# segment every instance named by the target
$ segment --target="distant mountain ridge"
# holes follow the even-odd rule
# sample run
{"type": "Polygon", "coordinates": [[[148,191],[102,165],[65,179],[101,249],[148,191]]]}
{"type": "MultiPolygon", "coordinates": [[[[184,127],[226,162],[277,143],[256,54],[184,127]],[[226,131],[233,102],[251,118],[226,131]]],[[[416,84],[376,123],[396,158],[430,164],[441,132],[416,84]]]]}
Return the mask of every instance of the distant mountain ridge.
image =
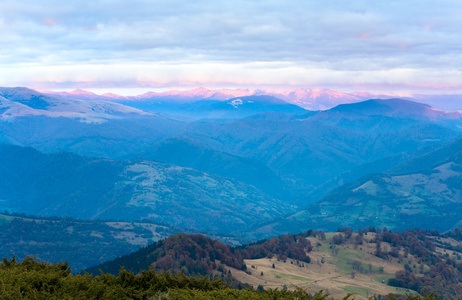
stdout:
{"type": "Polygon", "coordinates": [[[318,89],[300,88],[293,90],[287,89],[283,90],[269,89],[249,90],[251,89],[220,89],[214,90],[203,88],[199,88],[191,90],[173,90],[161,92],[149,92],[135,96],[123,96],[110,93],[99,95],[83,90],[77,90],[70,92],[41,91],[45,94],[58,95],[67,98],[93,100],[126,101],[134,101],[143,99],[153,101],[171,101],[184,103],[207,99],[208,100],[226,100],[240,97],[262,95],[273,96],[309,110],[324,110],[332,108],[340,104],[344,104],[355,103],[370,99],[383,99],[402,98],[428,104],[441,110],[451,111],[458,110],[462,110],[462,95],[428,95],[418,94],[402,97],[392,94],[381,94],[365,92],[364,91],[347,93],[326,89],[318,89]]]}
{"type": "Polygon", "coordinates": [[[5,119],[11,119],[19,117],[30,116],[63,117],[80,119],[85,122],[96,123],[104,122],[109,119],[119,118],[125,115],[131,114],[142,115],[148,115],[152,114],[138,109],[107,101],[96,101],[90,102],[82,100],[66,99],[59,97],[55,97],[46,95],[27,88],[4,88],[0,87],[0,118],[5,119]]]}
{"type": "Polygon", "coordinates": [[[232,98],[228,100],[221,101],[215,100],[204,100],[186,104],[184,106],[178,107],[178,112],[196,118],[212,118],[219,119],[234,118],[238,119],[248,117],[257,114],[269,112],[292,114],[303,114],[307,112],[306,110],[293,104],[290,104],[282,100],[275,97],[263,95],[259,95],[255,96],[249,96],[232,98]]]}
{"type": "Polygon", "coordinates": [[[192,90],[173,90],[161,92],[148,92],[135,96],[123,96],[111,93],[108,93],[100,95],[87,91],[79,89],[69,92],[57,92],[44,90],[40,92],[47,94],[58,95],[67,98],[71,98],[93,100],[105,100],[118,99],[131,100],[133,101],[143,99],[154,99],[175,101],[182,102],[190,102],[207,99],[220,100],[227,100],[234,97],[250,96],[254,93],[252,91],[245,89],[225,89],[211,90],[203,88],[197,88],[192,90]]]}
{"type": "Polygon", "coordinates": [[[361,101],[375,97],[384,98],[390,98],[394,96],[363,93],[346,93],[328,90],[312,89],[298,89],[290,91],[286,90],[282,91],[268,89],[264,90],[234,89],[222,89],[212,90],[204,88],[198,88],[191,90],[173,90],[162,92],[149,92],[135,96],[124,96],[108,93],[101,95],[79,89],[71,92],[65,92],[41,91],[45,94],[58,95],[66,98],[75,99],[97,100],[120,101],[127,105],[131,105],[129,101],[159,101],[163,102],[168,101],[180,103],[194,102],[200,100],[228,100],[234,98],[253,96],[271,96],[299,106],[309,110],[322,110],[331,108],[342,103],[352,103],[361,101]]]}
{"type": "Polygon", "coordinates": [[[379,115],[400,118],[423,119],[440,119],[447,118],[449,119],[462,117],[462,112],[456,111],[450,112],[438,110],[433,108],[429,105],[403,99],[396,98],[384,100],[378,99],[373,99],[357,103],[345,105],[345,104],[336,106],[329,111],[334,112],[348,112],[364,116],[368,116],[379,115]]]}

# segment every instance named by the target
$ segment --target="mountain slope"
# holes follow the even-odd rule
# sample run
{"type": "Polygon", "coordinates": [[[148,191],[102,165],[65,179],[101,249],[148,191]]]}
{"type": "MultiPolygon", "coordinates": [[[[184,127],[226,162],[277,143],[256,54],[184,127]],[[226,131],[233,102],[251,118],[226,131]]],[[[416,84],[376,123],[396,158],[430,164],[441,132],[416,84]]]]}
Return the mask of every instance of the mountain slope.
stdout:
{"type": "Polygon", "coordinates": [[[75,273],[94,265],[117,258],[119,256],[131,253],[141,247],[164,238],[180,231],[168,226],[151,223],[108,222],[95,220],[82,221],[70,218],[62,218],[30,217],[15,215],[0,214],[0,257],[23,259],[27,256],[34,256],[38,259],[49,262],[69,261],[75,273]]]}
{"type": "Polygon", "coordinates": [[[153,101],[164,102],[169,101],[181,103],[192,102],[205,99],[226,100],[232,98],[253,95],[252,91],[245,89],[225,89],[211,90],[204,88],[197,88],[192,90],[172,90],[161,92],[147,92],[143,94],[135,96],[124,96],[108,93],[100,95],[87,91],[79,89],[69,92],[65,92],[43,91],[43,93],[53,95],[58,95],[65,98],[74,99],[99,100],[130,101],[147,101],[145,102],[153,101]]]}
{"type": "Polygon", "coordinates": [[[16,117],[11,120],[0,119],[0,131],[3,136],[0,140],[12,144],[33,147],[43,152],[51,153],[56,152],[71,152],[86,156],[113,158],[124,157],[132,153],[137,153],[145,148],[173,135],[180,131],[185,123],[163,116],[131,116],[124,118],[110,119],[102,123],[92,123],[82,122],[78,119],[64,117],[30,116],[16,117]]]}
{"type": "Polygon", "coordinates": [[[218,151],[212,149],[186,139],[170,139],[160,143],[141,152],[138,156],[145,159],[167,163],[199,170],[224,177],[231,178],[255,186],[266,193],[278,197],[282,197],[287,192],[281,179],[269,168],[264,164],[256,160],[241,157],[218,151]]]}
{"type": "MultiPolygon", "coordinates": [[[[286,188],[295,191],[297,204],[306,205],[302,195],[312,191],[322,184],[356,167],[398,155],[410,154],[425,148],[437,147],[457,137],[461,134],[436,122],[420,120],[405,119],[383,116],[371,116],[360,118],[353,116],[350,120],[332,121],[328,118],[316,117],[325,112],[321,112],[303,119],[251,118],[222,123],[214,122],[195,122],[187,124],[184,131],[179,137],[218,151],[246,158],[258,160],[277,172],[284,181],[294,183],[286,188]]],[[[368,173],[374,173],[373,169],[368,173]]]]}
{"type": "Polygon", "coordinates": [[[140,249],[133,253],[88,269],[87,271],[94,274],[100,271],[117,274],[121,266],[135,273],[139,273],[151,266],[157,271],[165,271],[182,272],[189,275],[208,275],[214,273],[229,274],[225,269],[230,268],[246,271],[248,268],[243,259],[258,259],[266,257],[275,257],[279,260],[295,259],[305,263],[311,262],[308,254],[312,249],[310,241],[306,240],[306,234],[291,234],[260,241],[254,244],[232,247],[199,234],[187,234],[181,233],[169,237],[164,240],[140,249]]]}
{"type": "Polygon", "coordinates": [[[358,228],[371,226],[384,226],[396,230],[402,230],[412,228],[420,228],[446,231],[461,225],[462,223],[462,141],[460,139],[451,144],[428,154],[408,161],[384,173],[366,176],[356,182],[344,185],[304,210],[271,224],[262,227],[256,232],[282,232],[312,228],[333,230],[339,227],[349,227],[358,228]]]}
{"type": "Polygon", "coordinates": [[[1,119],[12,119],[24,116],[35,116],[60,117],[75,118],[85,122],[94,123],[102,123],[109,119],[119,118],[125,115],[146,115],[151,114],[140,110],[112,102],[102,101],[87,101],[66,99],[43,94],[33,90],[25,88],[10,88],[0,87],[0,105],[1,119]]]}
{"type": "Polygon", "coordinates": [[[241,118],[265,112],[273,112],[295,114],[302,114],[306,112],[306,110],[298,106],[286,102],[277,98],[269,96],[247,96],[245,97],[234,98],[223,101],[202,101],[190,104],[185,108],[191,115],[195,115],[197,117],[220,118],[241,118]]]}
{"type": "Polygon", "coordinates": [[[383,118],[390,118],[402,120],[435,121],[456,120],[460,121],[462,118],[462,112],[457,111],[449,112],[435,109],[428,105],[404,99],[395,98],[385,100],[373,99],[356,103],[339,105],[329,110],[321,112],[311,117],[312,120],[327,122],[331,124],[345,124],[342,122],[361,120],[363,121],[372,118],[382,117],[383,118]]]}
{"type": "MultiPolygon", "coordinates": [[[[219,197],[214,210],[226,199],[243,205],[249,195],[254,205],[266,202],[260,198],[270,194],[299,207],[304,207],[326,195],[333,188],[357,178],[343,175],[358,167],[385,160],[393,166],[402,161],[388,158],[395,157],[411,157],[416,153],[437,147],[459,136],[460,132],[449,128],[438,119],[426,117],[425,112],[435,112],[428,106],[402,100],[372,101],[342,106],[331,110],[292,117],[278,113],[264,113],[237,120],[204,120],[188,122],[175,120],[167,116],[130,114],[122,118],[110,119],[102,123],[84,123],[74,118],[38,116],[26,116],[0,122],[0,140],[13,144],[30,146],[47,153],[66,151],[86,156],[113,158],[135,158],[146,149],[154,149],[155,155],[149,158],[182,165],[178,172],[158,164],[141,164],[148,174],[155,174],[154,168],[167,180],[161,184],[173,184],[177,178],[187,178],[185,167],[192,167],[208,173],[201,184],[217,181],[221,183],[213,187],[194,189],[192,194],[211,200],[222,187],[225,192],[223,197],[219,197]],[[245,197],[230,197],[235,188],[244,191],[245,197]],[[166,140],[188,140],[187,145],[166,143],[166,140]],[[421,108],[422,119],[414,116],[415,107],[421,108]],[[229,180],[233,184],[227,185],[222,177],[233,178],[239,181],[229,180]],[[249,186],[258,187],[263,193],[249,186]],[[222,178],[216,180],[214,174],[222,178]]],[[[255,97],[243,97],[218,103],[232,110],[255,104],[283,106],[287,103],[275,98],[255,97]],[[233,100],[247,100],[241,104],[233,100]]],[[[118,188],[125,187],[128,192],[116,191],[123,196],[129,194],[128,190],[141,186],[126,172],[121,178],[128,178],[118,188]]],[[[149,190],[149,194],[156,199],[161,195],[150,186],[143,186],[140,190],[149,190]]],[[[383,164],[369,170],[363,169],[364,175],[383,171],[383,164]]],[[[272,208],[281,207],[282,202],[269,197],[272,208]]],[[[99,198],[110,206],[112,196],[108,193],[106,198],[99,198]]],[[[175,198],[164,191],[160,194],[172,202],[175,198]]],[[[112,208],[101,213],[107,215],[116,213],[112,208]]],[[[24,104],[14,102],[26,109],[33,109],[24,104]]],[[[288,212],[293,208],[287,207],[280,212],[288,212]]],[[[278,215],[272,212],[262,218],[278,215]]],[[[189,186],[190,181],[181,181],[185,186],[189,186]]],[[[179,197],[186,204],[186,197],[179,197]]],[[[163,202],[155,202],[160,208],[163,202]]],[[[50,215],[56,206],[50,207],[50,215]]],[[[232,222],[244,222],[238,218],[232,222]]],[[[208,105],[214,101],[203,101],[208,105]]],[[[196,173],[192,177],[203,176],[196,173]]]]}
{"type": "Polygon", "coordinates": [[[229,264],[240,269],[244,268],[244,262],[240,253],[234,253],[229,246],[201,235],[187,235],[181,233],[140,249],[134,253],[130,254],[88,269],[88,273],[98,274],[100,270],[107,273],[117,274],[121,266],[132,272],[138,273],[149,268],[152,264],[157,271],[172,271],[177,272],[181,269],[184,274],[197,275],[205,275],[219,269],[221,263],[229,264]]]}
{"type": "Polygon", "coordinates": [[[332,295],[339,299],[349,292],[353,292],[356,299],[369,299],[372,295],[397,294],[413,294],[433,292],[447,298],[458,295],[462,290],[460,282],[462,275],[459,268],[462,245],[460,229],[442,235],[435,231],[413,230],[402,232],[395,232],[371,226],[354,232],[350,229],[327,233],[309,230],[300,234],[285,235],[251,244],[232,248],[219,242],[200,235],[178,234],[129,254],[86,270],[96,275],[100,271],[118,274],[121,267],[138,274],[150,267],[157,272],[170,271],[193,275],[198,274],[224,278],[232,282],[236,280],[260,288],[282,288],[286,286],[303,288],[311,292],[328,289],[332,295]]]}
{"type": "MultiPolygon", "coordinates": [[[[146,217],[174,224],[178,226],[207,230],[217,232],[227,232],[244,229],[258,221],[269,218],[294,209],[293,205],[288,205],[265,194],[253,187],[231,179],[227,179],[192,169],[146,161],[140,161],[125,168],[123,176],[122,186],[134,188],[128,203],[134,213],[133,217],[146,217]]],[[[103,214],[112,217],[127,214],[124,208],[118,209],[109,209],[103,214]]]]}
{"type": "Polygon", "coordinates": [[[368,99],[362,95],[358,95],[349,93],[344,93],[336,91],[327,90],[311,89],[297,89],[297,90],[286,92],[270,92],[272,91],[265,92],[269,95],[271,95],[300,106],[306,109],[313,110],[322,110],[329,109],[337,105],[345,103],[353,103],[362,101],[368,99]]]}
{"type": "Polygon", "coordinates": [[[85,219],[89,218],[135,220],[145,218],[198,230],[206,230],[218,232],[226,232],[241,230],[255,223],[289,211],[294,208],[265,194],[253,187],[237,181],[208,174],[197,170],[143,160],[137,161],[121,161],[84,157],[69,153],[43,154],[31,148],[24,148],[8,145],[0,145],[0,156],[4,158],[0,161],[0,209],[4,210],[49,216],[67,216],[85,219]]]}

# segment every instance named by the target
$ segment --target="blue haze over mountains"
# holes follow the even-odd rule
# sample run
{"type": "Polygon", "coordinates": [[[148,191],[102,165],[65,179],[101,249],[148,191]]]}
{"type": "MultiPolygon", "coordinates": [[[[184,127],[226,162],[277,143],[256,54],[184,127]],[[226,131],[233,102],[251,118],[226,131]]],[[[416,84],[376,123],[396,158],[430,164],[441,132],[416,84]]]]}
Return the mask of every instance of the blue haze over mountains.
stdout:
{"type": "MultiPolygon", "coordinates": [[[[193,230],[235,235],[244,239],[257,239],[287,232],[297,232],[309,229],[330,229],[379,225],[401,230],[414,226],[445,231],[459,224],[462,183],[462,174],[460,162],[462,113],[437,110],[426,104],[403,99],[372,100],[362,99],[321,111],[312,111],[280,99],[275,95],[255,95],[214,99],[188,99],[184,96],[138,99],[119,97],[65,94],[44,94],[25,88],[0,88],[0,209],[12,212],[43,216],[66,216],[84,219],[110,219],[128,221],[150,220],[193,230]]],[[[436,101],[419,96],[427,102],[436,101]]]]}

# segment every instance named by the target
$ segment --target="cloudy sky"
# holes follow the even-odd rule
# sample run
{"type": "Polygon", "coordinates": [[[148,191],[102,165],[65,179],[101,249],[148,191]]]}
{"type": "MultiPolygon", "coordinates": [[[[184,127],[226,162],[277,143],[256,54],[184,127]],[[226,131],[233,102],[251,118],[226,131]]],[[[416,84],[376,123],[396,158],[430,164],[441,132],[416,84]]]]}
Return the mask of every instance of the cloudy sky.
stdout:
{"type": "Polygon", "coordinates": [[[350,0],[316,1],[312,0],[290,1],[209,1],[205,0],[187,1],[170,0],[162,1],[79,1],[1,0],[0,5],[0,86],[26,86],[34,88],[59,90],[75,88],[113,90],[123,88],[158,90],[162,89],[203,87],[214,88],[325,88],[349,92],[362,90],[401,93],[414,92],[435,93],[462,93],[462,2],[455,0],[360,1],[350,0]]]}

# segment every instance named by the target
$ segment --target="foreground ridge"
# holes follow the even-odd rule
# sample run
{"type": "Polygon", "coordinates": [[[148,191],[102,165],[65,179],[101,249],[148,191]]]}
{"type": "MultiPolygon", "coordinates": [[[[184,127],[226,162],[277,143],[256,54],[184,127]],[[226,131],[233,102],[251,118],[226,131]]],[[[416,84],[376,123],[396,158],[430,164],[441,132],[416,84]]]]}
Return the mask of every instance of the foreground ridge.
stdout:
{"type": "MultiPolygon", "coordinates": [[[[51,264],[37,261],[31,257],[27,257],[20,263],[14,258],[10,260],[4,258],[0,265],[0,279],[2,283],[2,299],[54,299],[75,298],[98,299],[145,299],[149,298],[164,299],[301,299],[314,300],[331,299],[328,294],[323,291],[311,295],[299,287],[292,291],[284,289],[255,290],[250,288],[243,290],[234,289],[227,285],[221,280],[216,278],[212,280],[207,276],[199,277],[189,277],[180,272],[174,274],[167,272],[157,274],[152,268],[137,275],[122,268],[117,276],[105,273],[94,277],[87,273],[76,275],[71,274],[71,267],[66,263],[51,264]]],[[[433,294],[425,296],[407,296],[403,299],[417,300],[422,299],[435,299],[433,294]]],[[[354,299],[354,295],[348,294],[342,299],[354,299]]],[[[399,299],[392,295],[380,299],[399,299]]]]}
{"type": "Polygon", "coordinates": [[[208,276],[212,278],[219,278],[239,289],[245,288],[250,286],[259,290],[270,289],[293,289],[297,287],[313,294],[324,289],[331,297],[340,298],[347,293],[354,293],[357,299],[366,299],[392,293],[398,296],[432,294],[444,298],[459,297],[462,293],[462,286],[460,282],[462,275],[462,228],[444,234],[419,229],[393,233],[386,228],[371,227],[354,231],[343,227],[336,232],[308,231],[298,234],[288,234],[246,245],[232,247],[199,234],[178,234],[140,249],[133,253],[88,269],[88,273],[97,274],[106,272],[117,275],[121,267],[140,275],[144,270],[151,268],[157,272],[171,272],[194,276],[208,276]]]}

